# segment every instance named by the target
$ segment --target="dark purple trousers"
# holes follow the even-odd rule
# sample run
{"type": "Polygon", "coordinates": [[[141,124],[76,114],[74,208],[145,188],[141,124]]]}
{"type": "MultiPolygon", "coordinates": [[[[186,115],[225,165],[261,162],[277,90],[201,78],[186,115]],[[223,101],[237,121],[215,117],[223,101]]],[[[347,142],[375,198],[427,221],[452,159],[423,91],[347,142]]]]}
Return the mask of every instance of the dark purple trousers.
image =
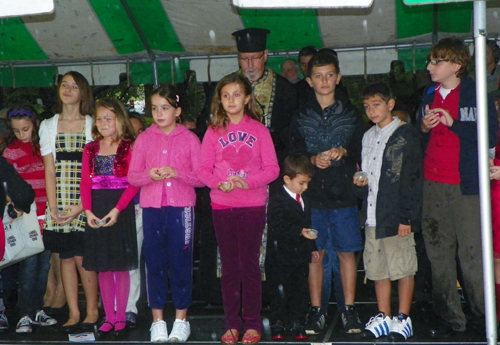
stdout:
{"type": "Polygon", "coordinates": [[[226,329],[233,329],[240,330],[244,321],[246,330],[254,329],[260,332],[262,327],[262,323],[260,314],[262,306],[262,279],[259,264],[260,248],[262,236],[266,221],[266,210],[264,205],[260,207],[254,207],[223,209],[213,209],[213,221],[221,258],[222,270],[221,282],[223,303],[225,314],[224,320],[226,329]]]}

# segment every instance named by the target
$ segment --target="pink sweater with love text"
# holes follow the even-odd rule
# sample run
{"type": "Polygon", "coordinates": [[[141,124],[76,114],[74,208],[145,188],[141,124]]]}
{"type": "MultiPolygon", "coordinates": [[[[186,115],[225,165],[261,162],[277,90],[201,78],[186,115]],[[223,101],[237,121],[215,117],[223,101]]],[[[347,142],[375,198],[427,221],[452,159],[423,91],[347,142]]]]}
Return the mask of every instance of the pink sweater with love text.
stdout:
{"type": "Polygon", "coordinates": [[[226,207],[253,207],[265,205],[268,197],[267,186],[279,176],[279,168],[273,143],[268,129],[261,123],[246,116],[237,124],[230,123],[226,130],[222,129],[216,130],[209,128],[206,133],[202,142],[201,161],[198,175],[201,181],[211,188],[210,194],[212,203],[226,207]],[[227,194],[218,189],[218,184],[233,176],[238,176],[244,179],[248,184],[249,189],[245,190],[237,188],[227,194]]]}

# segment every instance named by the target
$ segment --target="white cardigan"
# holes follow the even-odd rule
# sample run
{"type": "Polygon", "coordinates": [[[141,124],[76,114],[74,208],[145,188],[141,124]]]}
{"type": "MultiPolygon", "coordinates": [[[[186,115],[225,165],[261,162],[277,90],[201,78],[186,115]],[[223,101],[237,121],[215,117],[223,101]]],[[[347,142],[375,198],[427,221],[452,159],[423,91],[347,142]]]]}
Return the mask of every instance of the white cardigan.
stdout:
{"type": "MultiPolygon", "coordinates": [[[[41,152],[41,156],[46,156],[52,153],[54,157],[54,162],[56,159],[56,141],[58,124],[59,114],[57,114],[52,117],[41,122],[39,132],[41,152]]],[[[92,134],[93,118],[87,114],[85,117],[86,122],[85,127],[86,143],[93,141],[92,134]]]]}

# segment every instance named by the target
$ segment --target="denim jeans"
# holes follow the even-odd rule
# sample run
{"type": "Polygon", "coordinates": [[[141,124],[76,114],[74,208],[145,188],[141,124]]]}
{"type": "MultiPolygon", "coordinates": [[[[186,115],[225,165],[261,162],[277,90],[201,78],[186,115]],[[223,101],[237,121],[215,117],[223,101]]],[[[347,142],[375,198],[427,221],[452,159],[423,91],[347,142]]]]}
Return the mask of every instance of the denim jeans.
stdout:
{"type": "Polygon", "coordinates": [[[358,251],[362,249],[362,245],[361,234],[359,228],[359,221],[357,217],[357,210],[354,208],[345,208],[343,209],[311,209],[311,215],[312,227],[320,232],[319,236],[320,240],[316,242],[319,250],[325,250],[325,254],[323,260],[323,273],[322,296],[321,304],[324,309],[327,310],[331,295],[332,279],[332,273],[333,275],[335,297],[337,304],[337,308],[340,312],[345,304],[342,282],[340,272],[340,262],[334,246],[338,248],[343,252],[358,251]]]}
{"type": "Polygon", "coordinates": [[[44,296],[47,285],[48,274],[50,266],[50,260],[51,252],[47,250],[20,262],[19,264],[18,281],[18,308],[19,306],[21,316],[27,315],[32,319],[35,317],[36,311],[43,308],[44,300],[44,296]]]}
{"type": "Polygon", "coordinates": [[[333,277],[334,291],[338,312],[342,311],[345,305],[342,282],[340,272],[340,262],[337,253],[333,249],[331,245],[328,245],[325,251],[325,254],[323,260],[323,271],[322,298],[321,305],[324,310],[328,310],[328,307],[331,296],[332,282],[333,277]]]}

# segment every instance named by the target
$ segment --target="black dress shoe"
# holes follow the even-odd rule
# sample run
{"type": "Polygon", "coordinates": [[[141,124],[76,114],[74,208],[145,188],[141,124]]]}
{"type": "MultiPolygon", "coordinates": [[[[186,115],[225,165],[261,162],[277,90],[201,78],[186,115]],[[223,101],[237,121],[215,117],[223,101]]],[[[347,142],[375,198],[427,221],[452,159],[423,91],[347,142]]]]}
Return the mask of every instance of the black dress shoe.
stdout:
{"type": "Polygon", "coordinates": [[[84,331],[94,331],[94,327],[96,326],[96,323],[94,323],[82,322],[81,324],[80,322],[79,328],[84,331]]]}
{"type": "Polygon", "coordinates": [[[124,321],[117,321],[114,326],[114,331],[115,337],[120,337],[125,332],[127,328],[126,327],[126,322],[124,321]],[[117,329],[117,325],[121,325],[119,327],[119,329],[117,329]],[[123,328],[120,327],[123,326],[123,328]]]}
{"type": "Polygon", "coordinates": [[[453,333],[453,329],[450,323],[447,322],[443,320],[438,320],[434,325],[429,331],[429,335],[434,338],[437,337],[448,336],[452,334],[453,333]]]}
{"type": "Polygon", "coordinates": [[[114,325],[110,322],[105,321],[101,326],[98,331],[98,333],[100,337],[104,337],[110,334],[114,329],[114,325]]]}
{"type": "Polygon", "coordinates": [[[74,324],[72,325],[62,326],[61,331],[61,332],[70,334],[72,333],[76,333],[79,329],[79,324],[74,324]]]}
{"type": "Polygon", "coordinates": [[[271,326],[271,339],[274,341],[281,341],[285,340],[285,329],[281,321],[277,321],[274,325],[271,326]]]}
{"type": "Polygon", "coordinates": [[[137,321],[137,314],[133,312],[126,312],[126,323],[128,327],[132,329],[136,327],[137,321]]]}

